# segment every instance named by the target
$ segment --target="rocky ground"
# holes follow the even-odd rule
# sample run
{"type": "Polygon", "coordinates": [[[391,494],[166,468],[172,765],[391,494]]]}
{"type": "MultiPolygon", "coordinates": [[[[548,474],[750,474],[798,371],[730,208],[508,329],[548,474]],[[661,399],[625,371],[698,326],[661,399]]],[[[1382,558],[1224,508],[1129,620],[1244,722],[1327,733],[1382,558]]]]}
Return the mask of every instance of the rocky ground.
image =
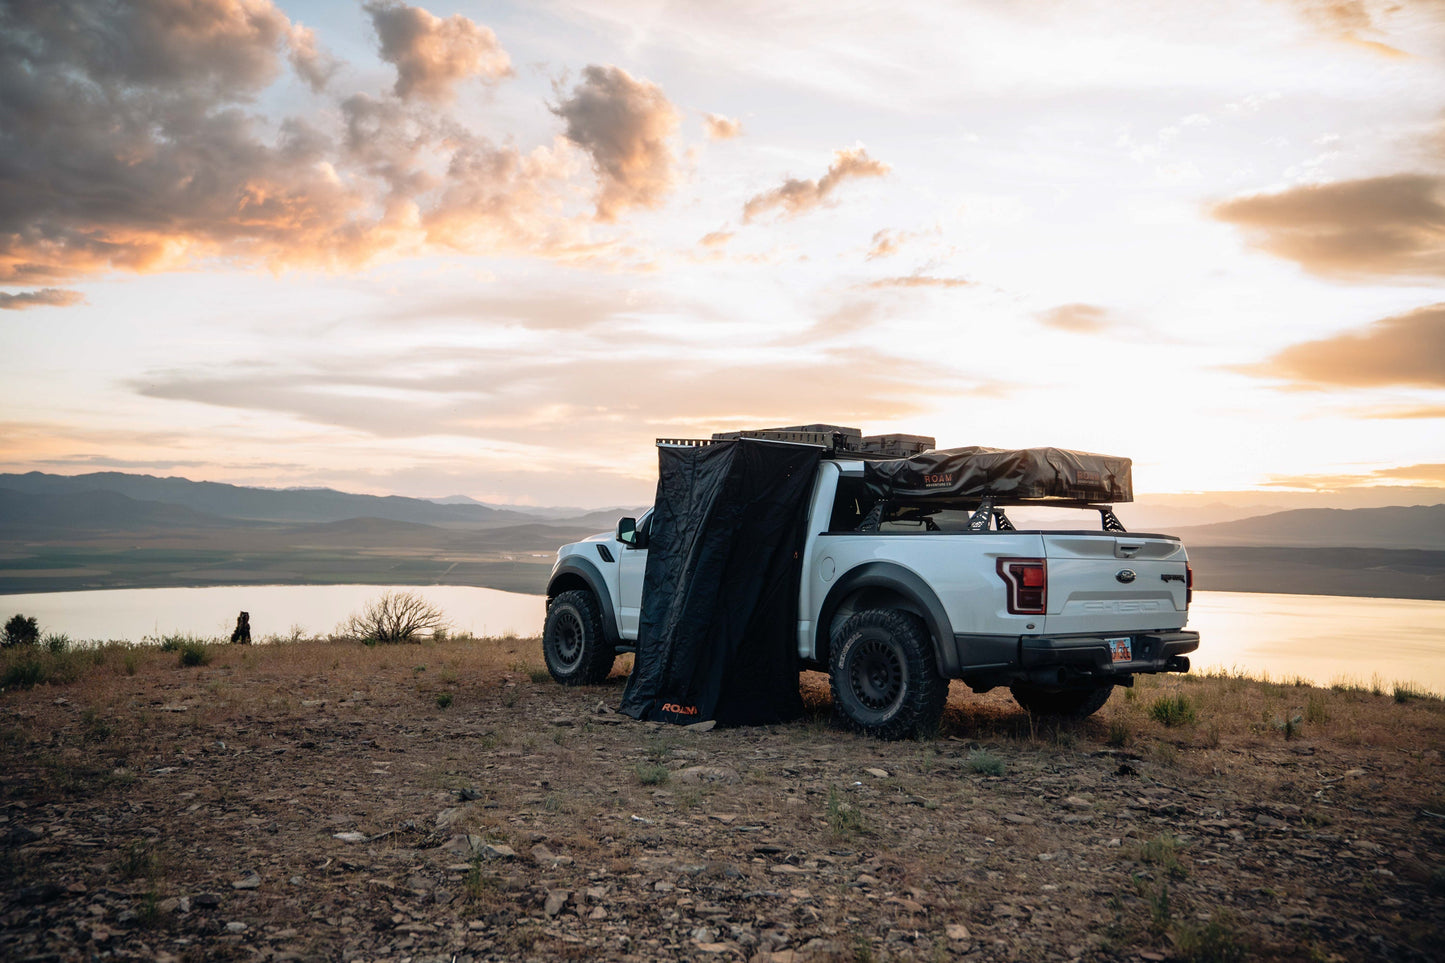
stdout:
{"type": "Polygon", "coordinates": [[[805,675],[810,717],[789,726],[702,731],[637,723],[615,713],[623,682],[569,690],[547,680],[534,639],[370,648],[333,642],[212,650],[209,665],[183,667],[175,652],[111,651],[69,683],[0,692],[0,959],[451,961],[513,959],[909,960],[1438,959],[1445,900],[1444,704],[1437,700],[1226,679],[1155,679],[1120,693],[1091,721],[1058,727],[1031,719],[1002,692],[976,697],[956,683],[942,730],[934,740],[887,745],[831,729],[825,679],[805,675]],[[1163,697],[1179,698],[1177,715],[1154,708],[1163,697]]]}

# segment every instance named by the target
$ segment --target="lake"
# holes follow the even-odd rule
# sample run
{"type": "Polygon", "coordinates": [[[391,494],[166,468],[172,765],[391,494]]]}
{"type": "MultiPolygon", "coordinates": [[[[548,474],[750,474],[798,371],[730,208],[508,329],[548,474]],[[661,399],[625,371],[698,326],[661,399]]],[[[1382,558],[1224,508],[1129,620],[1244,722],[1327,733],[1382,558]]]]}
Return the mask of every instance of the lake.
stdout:
{"type": "MultiPolygon", "coordinates": [[[[1445,601],[1432,601],[1250,593],[1196,592],[1188,626],[1202,634],[1201,650],[1191,657],[1196,670],[1215,666],[1288,681],[1298,676],[1324,686],[1340,680],[1368,683],[1377,678],[1386,686],[1404,680],[1444,694],[1445,686],[1445,601]]],[[[294,626],[306,634],[323,634],[386,590],[416,591],[446,612],[455,630],[479,635],[540,634],[545,601],[539,596],[460,586],[398,587],[394,586],[334,585],[330,586],[239,586],[143,589],[0,596],[0,619],[17,612],[37,616],[43,632],[62,632],[74,639],[140,639],[179,633],[228,638],[239,610],[249,611],[253,638],[290,634],[294,626]]]]}

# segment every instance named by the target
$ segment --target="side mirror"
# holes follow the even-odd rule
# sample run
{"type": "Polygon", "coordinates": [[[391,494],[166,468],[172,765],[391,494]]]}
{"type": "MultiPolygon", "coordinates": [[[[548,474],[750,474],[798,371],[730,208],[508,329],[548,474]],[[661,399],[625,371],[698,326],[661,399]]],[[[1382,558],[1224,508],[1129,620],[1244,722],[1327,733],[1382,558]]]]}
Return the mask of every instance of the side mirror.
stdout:
{"type": "Polygon", "coordinates": [[[637,540],[636,519],[631,517],[624,517],[618,522],[616,537],[618,541],[630,546],[636,546],[637,540]]]}

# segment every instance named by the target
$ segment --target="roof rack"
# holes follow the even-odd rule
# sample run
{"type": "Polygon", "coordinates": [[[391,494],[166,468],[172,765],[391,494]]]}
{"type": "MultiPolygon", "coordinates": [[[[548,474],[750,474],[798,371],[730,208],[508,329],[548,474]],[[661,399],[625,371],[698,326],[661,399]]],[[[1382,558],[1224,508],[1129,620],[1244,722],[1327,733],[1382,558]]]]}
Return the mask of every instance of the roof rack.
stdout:
{"type": "Polygon", "coordinates": [[[812,424],[777,428],[753,429],[714,433],[710,439],[660,438],[656,442],[659,446],[678,447],[700,447],[724,440],[750,439],[819,446],[826,449],[834,456],[861,458],[897,458],[908,457],[936,448],[935,438],[928,436],[904,434],[863,435],[860,429],[828,424],[812,424]]]}

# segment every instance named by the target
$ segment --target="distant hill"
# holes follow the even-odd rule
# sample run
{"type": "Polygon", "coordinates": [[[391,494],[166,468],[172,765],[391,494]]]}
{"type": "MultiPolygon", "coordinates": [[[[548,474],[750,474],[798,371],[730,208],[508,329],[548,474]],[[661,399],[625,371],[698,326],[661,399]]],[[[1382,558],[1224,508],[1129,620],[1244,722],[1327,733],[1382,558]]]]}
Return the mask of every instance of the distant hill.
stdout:
{"type": "Polygon", "coordinates": [[[1171,533],[1179,536],[1188,547],[1203,546],[1345,547],[1402,549],[1445,550],[1445,505],[1346,509],[1304,509],[1280,512],[1229,522],[1175,529],[1171,533]]]}
{"type": "Polygon", "coordinates": [[[134,499],[112,491],[86,490],[63,493],[35,494],[0,488],[0,533],[11,535],[48,536],[53,534],[98,531],[131,532],[156,532],[231,528],[245,523],[199,512],[185,506],[134,499]]]}
{"type": "Polygon", "coordinates": [[[638,517],[651,506],[627,506],[590,509],[574,506],[529,506],[503,505],[478,501],[462,494],[427,500],[444,505],[478,505],[500,510],[514,512],[551,521],[579,522],[589,524],[601,520],[600,529],[613,527],[617,519],[626,516],[638,517]]]}
{"type": "Polygon", "coordinates": [[[534,519],[526,514],[473,504],[445,505],[418,498],[353,494],[327,489],[273,490],[178,478],[106,472],[69,476],[32,472],[24,474],[0,474],[0,488],[32,495],[71,495],[89,492],[110,492],[140,501],[157,502],[187,508],[204,515],[228,519],[276,522],[329,522],[357,518],[372,518],[432,525],[461,525],[483,527],[524,523],[534,519]]]}

